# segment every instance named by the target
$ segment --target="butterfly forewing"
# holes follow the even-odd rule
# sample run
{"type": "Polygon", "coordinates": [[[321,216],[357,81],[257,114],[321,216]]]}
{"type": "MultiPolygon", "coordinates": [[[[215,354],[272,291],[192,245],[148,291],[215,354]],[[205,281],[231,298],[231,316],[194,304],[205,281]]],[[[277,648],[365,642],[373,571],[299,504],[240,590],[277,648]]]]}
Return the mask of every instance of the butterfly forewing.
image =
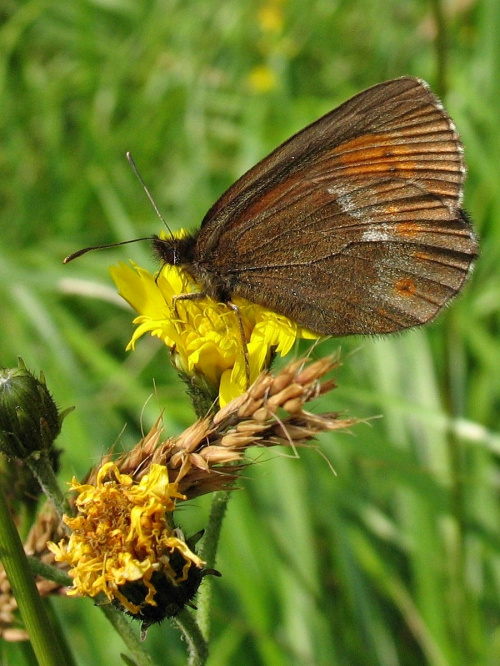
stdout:
{"type": "Polygon", "coordinates": [[[469,223],[460,208],[465,171],[462,150],[454,125],[425,83],[414,78],[403,78],[381,84],[359,94],[294,136],[237,181],[207,213],[196,243],[196,261],[208,271],[223,277],[226,291],[271,308],[320,333],[336,335],[390,332],[429,321],[460,288],[477,253],[477,243],[469,223]]]}

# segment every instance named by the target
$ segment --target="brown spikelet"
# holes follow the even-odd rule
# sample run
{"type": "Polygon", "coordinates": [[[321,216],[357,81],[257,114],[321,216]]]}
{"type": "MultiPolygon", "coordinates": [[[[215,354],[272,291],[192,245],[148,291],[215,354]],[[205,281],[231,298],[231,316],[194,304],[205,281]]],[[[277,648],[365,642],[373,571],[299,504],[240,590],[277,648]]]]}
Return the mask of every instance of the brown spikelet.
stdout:
{"type": "MultiPolygon", "coordinates": [[[[323,431],[349,428],[356,419],[340,419],[336,413],[314,414],[303,409],[307,402],[333,389],[335,383],[323,377],[339,364],[331,357],[315,361],[299,360],[291,363],[275,375],[265,371],[246,392],[233,400],[213,415],[197,421],[177,437],[161,441],[162,430],[161,419],[156,422],[151,430],[132,450],[121,455],[115,462],[122,473],[131,474],[137,481],[145,474],[152,462],[168,466],[170,481],[179,483],[179,491],[189,499],[212,491],[230,488],[245,465],[244,460],[245,450],[250,447],[302,446],[323,431]]],[[[98,469],[105,462],[112,459],[111,454],[89,473],[87,482],[94,483],[98,469]]]]}

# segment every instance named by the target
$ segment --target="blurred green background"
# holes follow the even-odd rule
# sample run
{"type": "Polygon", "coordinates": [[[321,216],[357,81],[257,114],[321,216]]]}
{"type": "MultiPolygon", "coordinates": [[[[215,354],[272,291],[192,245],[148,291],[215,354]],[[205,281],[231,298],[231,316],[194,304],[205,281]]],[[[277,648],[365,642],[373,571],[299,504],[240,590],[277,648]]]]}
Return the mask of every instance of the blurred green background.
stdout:
{"type": "MultiPolygon", "coordinates": [[[[83,475],[111,445],[130,448],[165,408],[166,433],[175,435],[194,420],[189,401],[159,342],[145,337],[132,354],[124,351],[133,329],[131,311],[117,298],[108,265],[131,258],[152,270],[155,266],[148,243],[96,252],[64,267],[62,257],[84,246],[125,240],[158,232],[161,226],[126,160],[129,149],[171,228],[195,228],[211,204],[238,176],[286,138],[361,89],[404,73],[424,77],[441,96],[461,133],[470,170],[464,200],[481,238],[481,258],[463,294],[432,326],[387,338],[334,340],[321,344],[316,355],[341,348],[344,362],[337,373],[338,389],[314,407],[361,417],[382,416],[351,431],[321,438],[320,447],[337,473],[312,449],[292,460],[287,451],[262,452],[231,501],[223,530],[217,566],[224,576],[214,582],[214,619],[209,664],[394,665],[500,665],[500,222],[500,3],[496,0],[407,0],[75,0],[67,2],[3,0],[0,6],[0,276],[0,364],[12,367],[20,354],[30,369],[43,372],[60,407],[77,406],[66,422],[58,444],[64,448],[61,482],[83,475]]],[[[123,644],[90,600],[60,599],[54,604],[79,664],[117,664],[123,644]]],[[[185,664],[185,646],[168,622],[150,629],[146,644],[160,664],[185,664]]],[[[208,504],[203,497],[179,515],[188,535],[204,526],[208,504]]],[[[0,643],[3,664],[33,663],[19,646],[0,643]]]]}

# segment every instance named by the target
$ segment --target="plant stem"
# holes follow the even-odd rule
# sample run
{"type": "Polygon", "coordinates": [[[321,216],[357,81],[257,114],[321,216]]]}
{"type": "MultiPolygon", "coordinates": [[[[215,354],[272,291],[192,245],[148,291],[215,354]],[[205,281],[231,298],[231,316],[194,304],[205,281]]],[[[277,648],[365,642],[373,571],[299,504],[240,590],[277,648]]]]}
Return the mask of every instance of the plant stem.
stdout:
{"type": "Polygon", "coordinates": [[[11,514],[3,488],[0,483],[0,551],[2,562],[8,578],[36,656],[40,666],[59,666],[64,663],[63,651],[51,625],[41,598],[36,587],[34,578],[11,514]]]}
{"type": "Polygon", "coordinates": [[[63,514],[69,512],[69,508],[65,497],[59,485],[49,458],[43,451],[39,456],[30,456],[25,460],[32,473],[38,481],[43,491],[47,497],[52,503],[57,512],[60,519],[62,519],[63,514]]]}
{"type": "Polygon", "coordinates": [[[436,88],[440,97],[445,97],[448,87],[447,80],[447,63],[448,49],[446,25],[445,17],[441,0],[432,0],[432,8],[437,31],[435,42],[437,69],[437,79],[436,88]]]}
{"type": "MultiPolygon", "coordinates": [[[[213,568],[215,565],[217,549],[223,521],[230,495],[229,491],[220,491],[215,493],[212,502],[210,514],[203,541],[203,547],[200,555],[206,563],[208,567],[213,568]]],[[[198,610],[197,617],[203,635],[207,641],[210,633],[210,618],[212,587],[212,581],[206,577],[201,587],[197,601],[198,610]]]]}
{"type": "Polygon", "coordinates": [[[105,615],[122,639],[132,655],[136,666],[154,666],[155,662],[150,655],[145,649],[136,633],[132,629],[131,622],[124,613],[119,611],[109,604],[104,604],[100,607],[105,615]]]}
{"type": "Polygon", "coordinates": [[[192,614],[184,608],[173,620],[183,634],[186,641],[188,643],[189,655],[188,666],[202,666],[206,661],[208,657],[208,646],[198,624],[192,614]]]}

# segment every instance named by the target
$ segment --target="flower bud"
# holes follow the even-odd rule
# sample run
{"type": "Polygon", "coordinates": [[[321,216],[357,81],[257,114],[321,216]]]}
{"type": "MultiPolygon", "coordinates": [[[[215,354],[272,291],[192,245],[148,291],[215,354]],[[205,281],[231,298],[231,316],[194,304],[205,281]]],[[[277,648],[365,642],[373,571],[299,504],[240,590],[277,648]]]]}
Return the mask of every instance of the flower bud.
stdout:
{"type": "Polygon", "coordinates": [[[26,369],[23,361],[19,358],[19,368],[0,368],[0,449],[7,457],[25,459],[36,451],[50,450],[61,428],[62,419],[65,414],[60,415],[56,406],[46,386],[43,375],[38,379],[26,369]]]}

